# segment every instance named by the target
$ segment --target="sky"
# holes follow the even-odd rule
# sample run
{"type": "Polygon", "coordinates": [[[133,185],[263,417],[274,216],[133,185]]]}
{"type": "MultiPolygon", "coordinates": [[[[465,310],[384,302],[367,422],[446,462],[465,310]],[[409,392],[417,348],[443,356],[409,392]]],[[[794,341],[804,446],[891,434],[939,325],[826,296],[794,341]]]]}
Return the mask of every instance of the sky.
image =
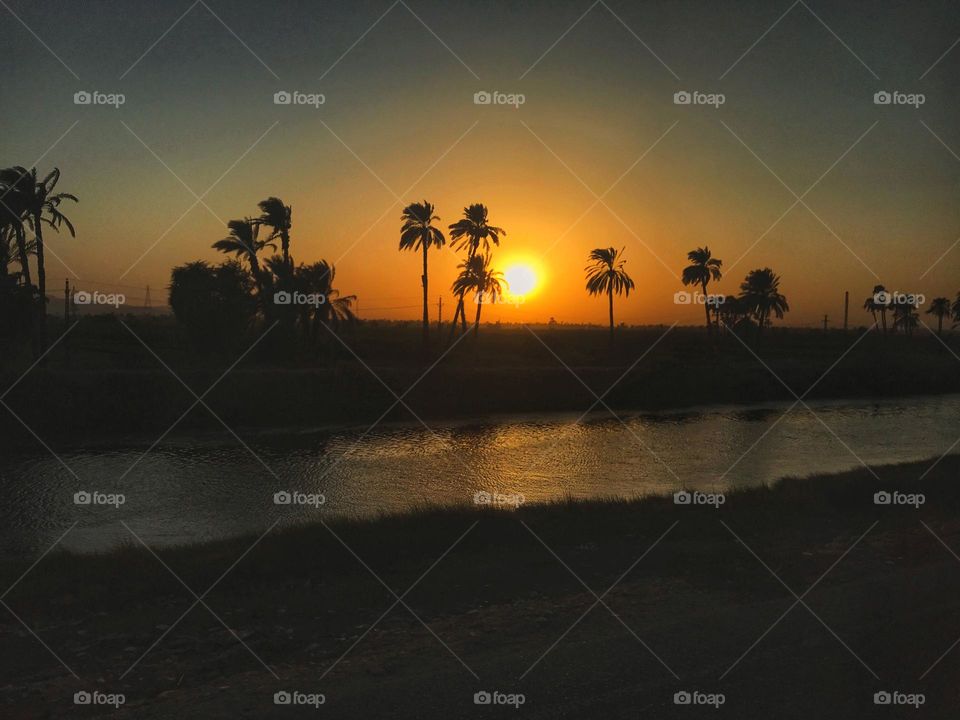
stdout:
{"type": "MultiPolygon", "coordinates": [[[[891,290],[955,297],[960,285],[960,86],[960,11],[944,2],[648,2],[434,1],[270,2],[210,0],[155,3],[135,0],[7,0],[0,17],[4,46],[0,100],[7,110],[0,142],[1,163],[62,169],[61,187],[82,199],[69,213],[79,236],[48,236],[48,287],[59,288],[66,277],[83,290],[124,291],[135,305],[149,284],[154,305],[164,302],[171,267],[194,260],[220,261],[210,244],[226,235],[225,221],[257,214],[257,201],[274,194],[293,206],[292,253],[297,261],[334,261],[341,293],[359,295],[361,317],[418,318],[421,257],[397,251],[402,205],[427,198],[447,226],[468,203],[483,202],[507,235],[493,257],[498,270],[525,263],[535,268],[540,286],[521,303],[486,308],[484,317],[505,322],[606,322],[606,302],[584,291],[584,264],[592,247],[622,247],[636,290],[617,302],[617,320],[631,324],[700,323],[703,308],[674,302],[688,250],[706,244],[723,262],[724,276],[714,290],[731,295],[751,268],[774,268],[791,306],[785,325],[840,324],[845,290],[851,293],[851,324],[869,322],[861,302],[879,282],[891,290]],[[124,94],[123,105],[76,105],[77,91],[124,94]],[[274,104],[277,90],[324,95],[319,106],[274,104]],[[522,106],[474,104],[479,91],[524,95],[522,106]],[[680,91],[724,96],[720,105],[674,103],[680,91]],[[913,104],[875,104],[880,91],[916,96],[913,104]]],[[[458,255],[446,247],[430,255],[431,318],[440,295],[449,319],[458,255]]]]}

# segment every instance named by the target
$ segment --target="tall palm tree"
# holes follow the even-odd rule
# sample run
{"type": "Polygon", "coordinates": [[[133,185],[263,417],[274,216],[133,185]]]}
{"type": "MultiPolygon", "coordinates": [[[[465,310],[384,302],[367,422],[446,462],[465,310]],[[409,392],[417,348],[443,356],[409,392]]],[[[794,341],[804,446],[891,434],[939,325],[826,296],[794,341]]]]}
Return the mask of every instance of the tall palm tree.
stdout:
{"type": "MultiPolygon", "coordinates": [[[[44,251],[43,226],[44,222],[57,232],[65,224],[72,237],[75,237],[75,229],[71,222],[59,209],[63,201],[79,202],[77,197],[69,193],[53,193],[62,173],[56,167],[42,179],[38,181],[36,168],[30,169],[30,176],[32,191],[26,199],[26,219],[35,237],[35,251],[37,259],[37,269],[38,289],[41,305],[41,318],[46,317],[46,281],[44,251]]],[[[41,319],[41,338],[45,335],[43,331],[45,324],[41,319]]]]}
{"type": "Polygon", "coordinates": [[[259,222],[250,218],[230,220],[227,224],[230,235],[213,243],[212,248],[227,254],[234,254],[239,258],[246,260],[248,264],[262,301],[264,301],[264,277],[259,259],[258,254],[265,247],[276,247],[270,242],[263,240],[259,240],[259,222]]]}
{"type": "Polygon", "coordinates": [[[588,264],[585,268],[586,275],[586,288],[590,295],[607,294],[609,306],[609,321],[610,343],[614,338],[614,323],[613,294],[619,295],[623,294],[629,297],[630,290],[634,289],[635,284],[624,269],[625,262],[623,258],[624,248],[619,251],[612,247],[607,248],[597,248],[591,251],[588,257],[588,264]]]}
{"type": "Polygon", "coordinates": [[[404,208],[401,219],[403,220],[399,244],[399,250],[422,250],[423,270],[421,278],[423,295],[423,315],[422,320],[423,326],[422,333],[424,350],[428,348],[429,336],[428,283],[428,249],[432,246],[439,248],[445,244],[446,239],[442,231],[433,225],[433,221],[440,221],[439,217],[434,214],[434,206],[425,200],[421,203],[412,203],[404,208]]]}
{"type": "Polygon", "coordinates": [[[758,333],[762,332],[764,326],[768,324],[770,314],[773,313],[778,319],[782,319],[785,312],[789,311],[787,300],[779,291],[780,278],[769,268],[751,270],[740,287],[741,293],[740,298],[748,309],[753,315],[758,327],[758,333]]]}
{"type": "Polygon", "coordinates": [[[486,299],[492,304],[497,302],[502,296],[506,285],[502,273],[491,267],[492,256],[487,252],[482,255],[473,255],[458,266],[462,270],[452,286],[453,291],[462,297],[466,293],[471,292],[475,293],[477,308],[474,328],[475,336],[478,334],[482,308],[486,299]]]}
{"type": "Polygon", "coordinates": [[[880,322],[884,335],[887,331],[887,327],[886,314],[889,307],[888,294],[884,285],[874,285],[873,294],[867,298],[864,303],[864,308],[872,313],[875,324],[879,313],[880,318],[880,322]]]}
{"type": "Polygon", "coordinates": [[[259,202],[258,206],[262,213],[257,222],[270,228],[271,232],[268,240],[279,238],[281,242],[281,250],[283,262],[292,266],[292,262],[289,255],[290,237],[290,231],[292,227],[292,207],[285,205],[281,199],[272,196],[259,202]]]}
{"type": "Polygon", "coordinates": [[[707,330],[711,330],[710,311],[710,304],[706,301],[708,283],[712,280],[719,281],[723,275],[720,269],[722,263],[721,259],[713,258],[709,248],[705,246],[688,252],[687,256],[691,264],[682,271],[682,281],[684,285],[700,285],[703,293],[707,330]]]}
{"type": "Polygon", "coordinates": [[[0,169],[0,211],[3,215],[3,220],[6,225],[11,228],[17,245],[19,262],[21,267],[21,276],[26,286],[32,285],[29,262],[29,251],[24,228],[24,218],[27,213],[29,198],[33,191],[31,183],[31,176],[28,170],[19,166],[0,169]]]}
{"type": "MultiPolygon", "coordinates": [[[[467,259],[472,258],[482,245],[484,252],[489,252],[491,242],[495,245],[499,245],[500,236],[506,236],[506,231],[499,227],[490,225],[488,221],[488,210],[486,206],[480,203],[474,203],[464,208],[463,217],[448,227],[452,246],[454,250],[467,249],[467,259]]],[[[466,330],[464,298],[460,293],[451,329],[451,339],[459,316],[461,320],[463,330],[466,330]]]]}
{"type": "Polygon", "coordinates": [[[926,314],[932,314],[938,319],[938,325],[937,334],[942,336],[942,331],[943,321],[945,317],[950,317],[951,313],[951,304],[949,299],[945,297],[937,297],[932,300],[930,308],[926,312],[926,314]]]}

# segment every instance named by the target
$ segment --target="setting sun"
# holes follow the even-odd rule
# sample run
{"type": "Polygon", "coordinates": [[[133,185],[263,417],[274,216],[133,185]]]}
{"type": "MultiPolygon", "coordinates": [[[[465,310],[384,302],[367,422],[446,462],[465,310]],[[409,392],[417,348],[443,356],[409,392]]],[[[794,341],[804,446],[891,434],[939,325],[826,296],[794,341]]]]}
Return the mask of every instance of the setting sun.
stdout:
{"type": "Polygon", "coordinates": [[[504,272],[504,276],[509,286],[509,291],[512,295],[521,296],[525,296],[535,290],[538,284],[538,278],[536,272],[530,265],[518,263],[509,266],[504,272]]]}

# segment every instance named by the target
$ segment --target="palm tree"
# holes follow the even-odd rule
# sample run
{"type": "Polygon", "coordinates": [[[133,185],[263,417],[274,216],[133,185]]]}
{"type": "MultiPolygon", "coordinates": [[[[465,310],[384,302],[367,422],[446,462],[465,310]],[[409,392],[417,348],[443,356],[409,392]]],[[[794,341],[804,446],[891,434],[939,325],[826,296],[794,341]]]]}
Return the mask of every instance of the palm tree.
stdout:
{"type": "Polygon", "coordinates": [[[315,344],[319,339],[319,330],[321,325],[328,327],[331,331],[335,331],[345,324],[352,324],[357,320],[352,307],[357,295],[341,296],[339,291],[333,287],[336,271],[335,266],[323,259],[310,265],[299,265],[294,274],[294,283],[298,290],[307,294],[318,294],[323,296],[324,301],[313,306],[307,305],[312,316],[309,320],[308,336],[315,344]]]}
{"type": "Polygon", "coordinates": [[[72,237],[75,237],[75,229],[71,222],[59,209],[62,202],[66,200],[79,202],[77,197],[69,193],[52,193],[61,175],[59,168],[55,168],[38,182],[36,168],[32,168],[29,175],[32,190],[26,198],[26,220],[35,236],[35,251],[37,259],[37,269],[38,289],[41,305],[41,343],[45,346],[45,323],[43,319],[46,315],[46,283],[43,234],[42,227],[45,223],[58,232],[62,225],[66,226],[72,237]]]}
{"type": "Polygon", "coordinates": [[[682,271],[682,281],[684,285],[700,285],[703,293],[707,330],[711,331],[710,310],[710,305],[707,301],[707,287],[710,280],[719,281],[722,275],[720,268],[722,264],[721,260],[712,257],[709,248],[705,246],[688,252],[687,256],[691,264],[682,271]]]}
{"type": "Polygon", "coordinates": [[[945,297],[937,297],[932,300],[930,308],[926,312],[926,314],[931,314],[938,318],[938,327],[937,332],[938,336],[942,335],[943,319],[951,315],[951,304],[949,299],[945,297]]]}
{"type": "Polygon", "coordinates": [[[879,313],[883,333],[886,334],[887,328],[886,314],[889,307],[889,295],[883,285],[876,285],[873,290],[873,294],[866,299],[864,303],[864,308],[872,313],[876,325],[877,319],[879,313]]]}
{"type": "Polygon", "coordinates": [[[492,258],[488,252],[481,255],[473,255],[458,266],[462,270],[452,286],[453,291],[462,297],[468,292],[475,293],[477,308],[474,328],[475,336],[478,334],[482,308],[486,298],[492,304],[497,302],[503,296],[505,283],[502,273],[493,269],[491,265],[492,258]]]}
{"type": "Polygon", "coordinates": [[[17,246],[22,279],[27,287],[32,284],[28,259],[29,253],[23,224],[28,205],[28,197],[32,194],[30,173],[25,168],[17,166],[0,170],[0,211],[3,215],[3,223],[13,231],[17,246]]]}
{"type": "Polygon", "coordinates": [[[412,203],[403,209],[401,232],[399,246],[399,250],[422,250],[423,270],[421,278],[423,294],[423,347],[425,352],[428,346],[429,338],[428,289],[428,249],[432,246],[439,248],[445,244],[446,240],[441,230],[433,225],[433,221],[440,221],[439,217],[434,214],[434,206],[425,200],[421,203],[412,203]]]}
{"type": "Polygon", "coordinates": [[[768,323],[771,312],[779,319],[783,318],[785,312],[789,311],[789,306],[784,295],[780,294],[779,289],[780,278],[769,268],[751,270],[740,287],[741,293],[740,298],[757,323],[759,334],[768,323]]]}
{"type": "Polygon", "coordinates": [[[608,248],[598,248],[591,251],[588,257],[588,264],[585,268],[586,276],[586,288],[590,295],[607,294],[609,306],[609,328],[611,345],[614,338],[614,322],[613,299],[614,292],[618,295],[624,294],[629,298],[629,292],[636,286],[624,269],[625,260],[623,258],[624,248],[617,252],[612,246],[608,248]]]}
{"type": "MultiPolygon", "coordinates": [[[[482,244],[484,252],[489,252],[491,242],[495,245],[499,245],[500,237],[507,234],[502,228],[488,224],[488,208],[484,205],[477,202],[464,208],[463,218],[449,226],[449,232],[453,249],[458,250],[465,247],[468,253],[468,259],[473,258],[482,244]]],[[[466,331],[464,296],[460,293],[451,329],[451,338],[457,322],[457,316],[461,317],[462,327],[466,331]]]]}
{"type": "Polygon", "coordinates": [[[893,329],[903,328],[907,335],[912,335],[914,329],[919,325],[919,319],[916,304],[904,302],[899,302],[894,305],[893,316],[894,316],[893,329]]]}
{"type": "Polygon", "coordinates": [[[263,301],[264,279],[259,260],[258,253],[265,247],[275,247],[272,243],[258,239],[260,223],[250,218],[240,220],[232,220],[228,222],[229,236],[213,243],[212,247],[226,254],[234,254],[239,258],[245,259],[249,265],[251,273],[263,301]]]}
{"type": "Polygon", "coordinates": [[[272,196],[259,202],[258,206],[262,213],[257,222],[270,228],[271,232],[268,240],[279,238],[281,242],[281,250],[283,262],[292,266],[292,262],[289,255],[290,237],[289,233],[292,226],[292,210],[291,206],[284,205],[283,201],[276,197],[272,196]]]}
{"type": "Polygon", "coordinates": [[[951,308],[952,314],[952,318],[956,323],[960,323],[960,292],[958,292],[957,297],[953,304],[951,308]]]}

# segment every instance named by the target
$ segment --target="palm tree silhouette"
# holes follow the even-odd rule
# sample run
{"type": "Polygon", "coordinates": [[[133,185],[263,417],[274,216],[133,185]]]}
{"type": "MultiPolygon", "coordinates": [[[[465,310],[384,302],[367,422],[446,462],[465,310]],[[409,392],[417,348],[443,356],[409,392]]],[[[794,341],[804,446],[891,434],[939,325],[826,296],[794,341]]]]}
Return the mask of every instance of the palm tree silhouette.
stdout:
{"type": "Polygon", "coordinates": [[[919,325],[919,318],[916,304],[904,302],[899,302],[894,305],[893,314],[894,319],[893,324],[894,330],[902,328],[908,336],[912,335],[914,329],[919,325]]]}
{"type": "Polygon", "coordinates": [[[629,291],[635,287],[634,282],[625,271],[624,266],[625,262],[623,258],[624,248],[617,252],[612,246],[608,248],[597,248],[591,251],[588,257],[588,264],[585,268],[586,275],[586,288],[590,295],[607,294],[609,306],[609,328],[611,345],[614,338],[614,322],[613,299],[614,292],[618,295],[623,294],[629,297],[629,291]]]}
{"type": "Polygon", "coordinates": [[[889,307],[889,295],[883,285],[874,285],[873,294],[866,299],[864,303],[864,308],[872,313],[875,325],[879,313],[881,326],[884,334],[887,334],[887,327],[886,314],[889,307]]]}
{"type": "Polygon", "coordinates": [[[281,242],[281,250],[283,262],[292,266],[292,262],[289,255],[290,237],[290,230],[292,226],[292,207],[284,204],[279,198],[272,196],[257,203],[262,213],[257,220],[258,224],[267,226],[272,230],[268,240],[279,238],[281,242]]]}
{"type": "Polygon", "coordinates": [[[491,304],[495,303],[502,297],[506,283],[501,272],[494,270],[491,266],[491,254],[487,252],[482,255],[473,255],[457,266],[462,270],[452,286],[453,291],[462,297],[469,292],[474,292],[477,306],[474,329],[475,336],[478,334],[482,308],[485,301],[491,304]]]}
{"type": "Polygon", "coordinates": [[[955,323],[960,323],[960,292],[958,292],[956,299],[952,305],[952,318],[955,323]]]}
{"type": "Polygon", "coordinates": [[[429,343],[428,281],[428,249],[432,246],[439,248],[445,244],[446,240],[441,230],[433,225],[433,221],[440,221],[439,217],[434,214],[434,206],[425,200],[421,203],[412,203],[405,208],[401,218],[403,222],[399,245],[399,250],[422,250],[423,272],[421,277],[423,296],[422,338],[424,351],[426,351],[429,343]]]}
{"type": "Polygon", "coordinates": [[[937,332],[938,336],[942,335],[942,331],[943,321],[945,317],[950,317],[951,313],[951,304],[949,299],[945,297],[937,297],[932,300],[930,308],[926,312],[926,314],[932,314],[937,318],[938,324],[937,332]]]}
{"type": "Polygon", "coordinates": [[[27,212],[28,202],[31,191],[31,176],[25,168],[17,166],[0,170],[0,194],[3,198],[0,210],[3,214],[3,223],[14,236],[18,251],[19,263],[21,267],[21,276],[25,285],[29,287],[32,283],[29,264],[29,251],[24,228],[24,217],[27,212]]]}
{"type": "MultiPolygon", "coordinates": [[[[495,245],[499,245],[500,237],[507,234],[502,228],[488,224],[488,208],[484,205],[477,202],[464,208],[463,217],[449,226],[449,232],[453,249],[458,250],[466,247],[468,260],[476,255],[482,244],[484,252],[489,252],[491,242],[495,245]]],[[[453,319],[450,336],[452,340],[458,316],[461,318],[462,330],[466,330],[464,299],[462,292],[458,298],[458,302],[453,319]]]]}
{"type": "Polygon", "coordinates": [[[789,311],[789,306],[785,297],[779,291],[780,278],[769,268],[751,270],[740,287],[741,291],[740,299],[748,310],[753,314],[757,324],[759,334],[768,323],[771,312],[779,319],[783,318],[785,312],[789,311]]]}
{"type": "Polygon", "coordinates": [[[239,258],[245,259],[249,265],[251,273],[257,286],[262,301],[264,301],[264,278],[258,256],[259,252],[265,247],[276,248],[273,244],[258,238],[260,225],[256,220],[249,218],[241,220],[236,219],[228,221],[229,236],[213,243],[212,248],[227,254],[234,254],[239,258]]]}
{"type": "Polygon", "coordinates": [[[322,294],[325,300],[312,308],[312,322],[311,333],[316,341],[319,327],[323,325],[336,332],[343,324],[352,324],[356,319],[352,307],[357,295],[341,296],[339,290],[333,287],[336,273],[335,266],[324,259],[309,265],[300,265],[295,271],[295,284],[302,291],[308,294],[322,294]]]}
{"type": "Polygon", "coordinates": [[[687,256],[691,264],[682,271],[682,281],[684,285],[700,285],[704,296],[704,304],[706,316],[706,325],[709,333],[712,327],[710,319],[710,305],[706,300],[708,283],[712,280],[719,281],[722,276],[721,268],[722,260],[712,257],[709,248],[705,246],[688,252],[687,256]]]}

